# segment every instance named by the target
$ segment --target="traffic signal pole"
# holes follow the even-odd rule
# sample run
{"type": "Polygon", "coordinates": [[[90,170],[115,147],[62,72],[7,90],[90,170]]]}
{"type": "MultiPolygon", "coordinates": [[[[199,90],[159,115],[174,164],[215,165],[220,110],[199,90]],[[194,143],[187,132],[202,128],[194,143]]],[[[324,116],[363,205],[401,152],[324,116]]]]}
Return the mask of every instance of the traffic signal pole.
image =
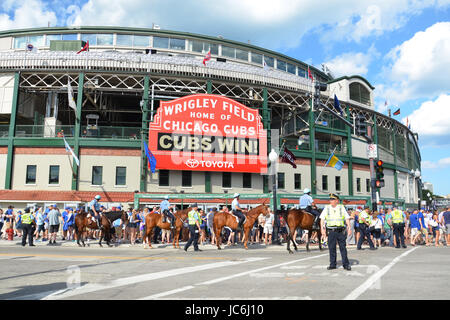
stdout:
{"type": "MultiPolygon", "coordinates": [[[[375,166],[375,161],[373,157],[370,157],[369,160],[370,173],[371,189],[371,193],[372,211],[376,211],[377,210],[376,189],[375,166]]],[[[369,124],[367,127],[367,139],[369,144],[371,144],[373,140],[372,135],[372,128],[369,124]]]]}

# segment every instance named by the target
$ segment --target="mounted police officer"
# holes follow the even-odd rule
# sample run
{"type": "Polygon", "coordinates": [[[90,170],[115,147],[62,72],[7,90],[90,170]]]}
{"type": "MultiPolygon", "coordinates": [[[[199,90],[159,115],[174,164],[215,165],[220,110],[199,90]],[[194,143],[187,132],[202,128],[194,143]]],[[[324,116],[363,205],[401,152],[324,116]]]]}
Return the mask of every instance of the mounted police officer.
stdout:
{"type": "Polygon", "coordinates": [[[36,225],[35,218],[31,212],[29,207],[28,207],[24,210],[24,214],[21,216],[22,222],[22,228],[23,232],[22,239],[22,246],[26,246],[26,239],[28,235],[28,240],[29,246],[35,246],[33,243],[33,238],[34,230],[36,225]]]}
{"type": "Polygon", "coordinates": [[[166,218],[170,218],[171,224],[171,229],[174,229],[175,227],[175,218],[171,211],[169,210],[174,207],[170,205],[169,201],[169,197],[167,194],[162,202],[161,201],[160,207],[161,211],[166,218]]]}
{"type": "Polygon", "coordinates": [[[406,244],[405,243],[404,230],[405,226],[406,216],[403,212],[403,211],[396,207],[393,208],[395,209],[391,212],[392,216],[393,232],[395,237],[396,243],[396,248],[400,248],[400,242],[403,248],[407,248],[406,244]]]}
{"type": "Polygon", "coordinates": [[[368,242],[370,247],[370,250],[375,250],[377,249],[374,245],[372,241],[370,236],[369,227],[371,223],[371,217],[369,214],[369,207],[366,206],[363,211],[360,212],[359,217],[359,224],[360,236],[357,245],[357,250],[362,250],[362,245],[365,238],[368,242]]]}
{"type": "Polygon", "coordinates": [[[101,197],[100,195],[96,195],[94,199],[90,202],[89,203],[89,213],[92,220],[93,221],[97,223],[99,228],[101,228],[100,218],[101,219],[100,205],[98,201],[102,198],[101,197]]]}
{"type": "Polygon", "coordinates": [[[239,219],[239,221],[238,226],[236,231],[242,231],[243,229],[243,223],[245,219],[245,217],[243,213],[242,212],[242,208],[240,207],[239,200],[240,194],[238,193],[234,193],[233,200],[231,205],[233,214],[237,216],[239,219]]]}
{"type": "Polygon", "coordinates": [[[318,230],[319,228],[319,223],[318,225],[320,215],[319,211],[313,208],[313,205],[315,208],[315,204],[313,199],[310,194],[311,193],[310,189],[306,188],[305,188],[303,192],[304,194],[300,197],[299,204],[299,208],[308,212],[314,215],[315,217],[312,228],[314,230],[318,230]]]}
{"type": "Polygon", "coordinates": [[[200,220],[200,215],[197,210],[198,207],[196,203],[192,205],[192,209],[188,214],[188,220],[190,236],[188,241],[185,245],[184,247],[184,251],[188,251],[187,250],[192,243],[193,242],[194,247],[194,251],[202,251],[202,250],[198,248],[198,240],[199,236],[201,219],[200,220]]]}
{"type": "Polygon", "coordinates": [[[347,255],[346,243],[347,233],[351,232],[350,228],[349,215],[343,205],[339,204],[339,197],[334,194],[330,194],[330,205],[326,205],[320,216],[322,233],[327,232],[328,238],[328,245],[330,257],[330,265],[326,268],[329,270],[336,269],[336,243],[338,243],[342,259],[342,263],[345,270],[352,270],[347,255]]]}

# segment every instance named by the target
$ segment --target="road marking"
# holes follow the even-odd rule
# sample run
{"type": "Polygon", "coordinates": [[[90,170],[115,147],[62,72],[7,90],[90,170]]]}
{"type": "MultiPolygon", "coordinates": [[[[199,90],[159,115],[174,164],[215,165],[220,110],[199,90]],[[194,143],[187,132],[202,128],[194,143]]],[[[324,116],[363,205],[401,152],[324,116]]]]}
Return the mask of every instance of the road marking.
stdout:
{"type": "Polygon", "coordinates": [[[124,286],[135,284],[158,279],[176,276],[191,273],[195,274],[195,272],[217,268],[264,260],[269,258],[248,258],[237,261],[229,261],[219,262],[202,265],[191,267],[186,267],[141,275],[118,279],[104,284],[88,284],[84,286],[69,290],[67,289],[59,290],[43,298],[43,300],[47,300],[62,299],[78,295],[124,286]]]}
{"type": "Polygon", "coordinates": [[[405,252],[397,257],[382,269],[372,275],[361,285],[344,298],[344,300],[354,300],[356,299],[368,289],[377,281],[399,261],[418,248],[419,247],[417,247],[405,252]]]}
{"type": "Polygon", "coordinates": [[[291,273],[276,272],[272,273],[254,273],[250,274],[250,277],[261,278],[278,278],[293,277],[297,276],[304,275],[304,272],[298,273],[291,273]]]}
{"type": "MultiPolygon", "coordinates": [[[[229,280],[235,278],[256,273],[262,271],[292,264],[317,258],[329,255],[327,254],[322,254],[316,256],[305,258],[300,259],[271,266],[256,269],[236,274],[229,276],[219,278],[196,284],[193,286],[188,286],[178,289],[177,289],[176,293],[189,290],[195,288],[195,286],[207,285],[214,284],[220,282],[229,280]]],[[[169,290],[171,291],[162,292],[158,294],[145,297],[138,299],[141,300],[149,300],[156,299],[155,296],[159,298],[173,294],[174,290],[169,290]]]]}
{"type": "Polygon", "coordinates": [[[161,257],[150,257],[126,256],[122,257],[118,256],[100,256],[78,255],[71,255],[49,254],[27,254],[5,253],[0,253],[0,257],[5,257],[5,259],[8,257],[23,257],[27,260],[43,257],[44,258],[52,258],[56,259],[60,258],[65,259],[70,259],[74,260],[79,259],[90,259],[123,260],[168,260],[172,259],[177,260],[186,260],[190,259],[195,260],[225,260],[228,258],[222,257],[161,257]]]}

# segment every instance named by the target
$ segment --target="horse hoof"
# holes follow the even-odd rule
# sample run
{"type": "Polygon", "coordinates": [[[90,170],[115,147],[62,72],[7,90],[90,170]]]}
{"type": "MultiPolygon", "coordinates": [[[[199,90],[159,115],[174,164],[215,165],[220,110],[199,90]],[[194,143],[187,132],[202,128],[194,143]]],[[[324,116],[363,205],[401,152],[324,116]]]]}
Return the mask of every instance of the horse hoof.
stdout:
{"type": "Polygon", "coordinates": [[[287,251],[290,253],[288,254],[293,254],[293,251],[291,250],[287,251]]]}

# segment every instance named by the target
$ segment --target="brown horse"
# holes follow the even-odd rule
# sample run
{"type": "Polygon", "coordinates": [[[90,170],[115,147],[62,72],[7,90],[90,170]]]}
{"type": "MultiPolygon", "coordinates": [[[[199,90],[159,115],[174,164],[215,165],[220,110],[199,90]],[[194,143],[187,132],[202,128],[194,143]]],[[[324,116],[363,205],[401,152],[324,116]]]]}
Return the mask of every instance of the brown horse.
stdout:
{"type": "MultiPolygon", "coordinates": [[[[151,244],[151,238],[153,230],[157,225],[160,229],[171,230],[171,226],[170,222],[162,222],[163,214],[156,213],[151,211],[145,218],[145,225],[144,248],[147,248],[145,242],[146,238],[149,248],[153,248],[151,244]]],[[[193,209],[189,207],[189,208],[182,210],[177,211],[173,214],[175,217],[175,224],[173,240],[173,247],[180,249],[179,242],[180,231],[183,227],[183,223],[187,222],[188,212],[193,209]]]]}
{"type": "MultiPolygon", "coordinates": [[[[220,246],[222,240],[220,235],[222,231],[223,227],[227,226],[233,230],[237,229],[238,223],[235,216],[228,212],[219,211],[215,214],[213,220],[213,225],[217,243],[218,250],[222,250],[220,246]]],[[[243,214],[246,216],[246,220],[243,226],[244,228],[244,236],[245,242],[243,239],[245,249],[248,249],[248,245],[247,247],[250,232],[256,220],[260,214],[266,215],[268,212],[268,207],[264,203],[243,214]]]]}
{"type": "Polygon", "coordinates": [[[108,246],[111,247],[112,245],[110,244],[111,236],[111,231],[112,223],[116,220],[120,218],[121,219],[123,224],[128,224],[128,216],[126,212],[122,210],[123,211],[114,211],[102,213],[101,220],[101,233],[100,237],[99,244],[102,248],[102,243],[103,237],[106,241],[108,246]]]}
{"type": "MultiPolygon", "coordinates": [[[[290,248],[290,240],[292,242],[296,251],[297,251],[297,246],[293,238],[295,231],[299,227],[304,230],[308,230],[308,236],[306,248],[309,253],[309,245],[310,239],[312,232],[312,226],[315,218],[313,214],[311,214],[304,210],[300,209],[291,209],[283,212],[283,216],[288,226],[289,230],[287,241],[287,249],[289,253],[293,253],[290,248]]],[[[319,249],[322,250],[321,239],[321,232],[320,227],[318,231],[319,245],[319,249]]]]}
{"type": "Polygon", "coordinates": [[[87,228],[92,229],[98,229],[97,223],[93,222],[89,217],[88,219],[87,215],[90,214],[82,209],[79,213],[77,213],[74,220],[75,222],[74,226],[75,232],[77,239],[77,243],[80,247],[81,246],[80,241],[81,240],[83,247],[85,247],[84,236],[83,237],[84,234],[87,230],[87,228]]]}

